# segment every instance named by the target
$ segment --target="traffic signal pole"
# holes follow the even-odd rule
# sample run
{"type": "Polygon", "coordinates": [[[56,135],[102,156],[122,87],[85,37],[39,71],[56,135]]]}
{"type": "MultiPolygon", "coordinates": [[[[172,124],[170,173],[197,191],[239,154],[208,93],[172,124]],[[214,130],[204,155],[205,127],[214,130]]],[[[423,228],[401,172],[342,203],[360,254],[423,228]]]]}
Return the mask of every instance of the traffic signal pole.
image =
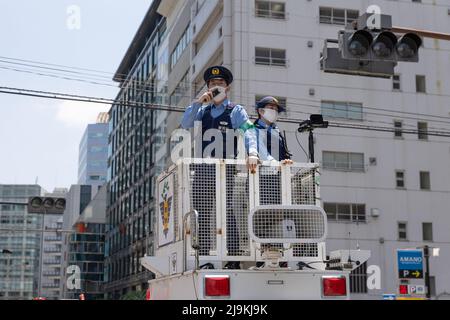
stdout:
{"type": "Polygon", "coordinates": [[[391,31],[395,33],[414,33],[418,35],[423,37],[441,40],[448,41],[450,41],[450,34],[446,33],[440,33],[431,31],[415,29],[399,27],[393,26],[395,27],[392,27],[391,31]]]}
{"type": "Polygon", "coordinates": [[[431,299],[430,281],[429,262],[429,255],[430,257],[429,250],[429,246],[425,245],[423,249],[426,267],[425,276],[426,295],[427,299],[431,299]]]}

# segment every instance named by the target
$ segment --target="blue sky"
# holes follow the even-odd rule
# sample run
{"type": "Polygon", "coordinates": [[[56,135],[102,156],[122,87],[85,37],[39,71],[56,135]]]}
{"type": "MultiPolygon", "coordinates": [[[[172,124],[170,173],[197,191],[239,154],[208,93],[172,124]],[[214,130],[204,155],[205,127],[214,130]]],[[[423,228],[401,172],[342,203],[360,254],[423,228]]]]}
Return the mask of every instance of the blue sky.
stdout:
{"type": "MultiPolygon", "coordinates": [[[[148,0],[119,1],[103,0],[41,0],[37,1],[23,0],[0,0],[0,86],[52,91],[107,98],[114,98],[118,91],[111,79],[127,49],[152,1],[148,0]],[[98,85],[35,75],[4,69],[5,68],[27,69],[27,67],[8,64],[3,57],[29,60],[104,71],[105,80],[99,80],[110,85],[98,85]],[[68,26],[77,16],[67,10],[72,5],[79,9],[80,29],[71,29],[68,26]]],[[[79,102],[51,100],[0,94],[0,184],[34,184],[37,178],[40,185],[50,192],[56,187],[67,187],[77,182],[78,156],[78,146],[83,133],[88,123],[94,123],[98,112],[109,110],[109,106],[79,102]]]]}

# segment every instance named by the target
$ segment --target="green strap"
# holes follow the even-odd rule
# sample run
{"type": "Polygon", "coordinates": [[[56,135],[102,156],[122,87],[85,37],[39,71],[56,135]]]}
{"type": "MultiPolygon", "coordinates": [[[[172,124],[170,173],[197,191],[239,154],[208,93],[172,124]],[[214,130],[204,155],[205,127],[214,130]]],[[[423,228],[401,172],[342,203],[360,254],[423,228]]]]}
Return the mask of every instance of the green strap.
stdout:
{"type": "Polygon", "coordinates": [[[254,129],[255,127],[254,123],[253,123],[249,120],[248,120],[243,124],[241,125],[240,129],[241,129],[245,132],[250,129],[254,129]]]}

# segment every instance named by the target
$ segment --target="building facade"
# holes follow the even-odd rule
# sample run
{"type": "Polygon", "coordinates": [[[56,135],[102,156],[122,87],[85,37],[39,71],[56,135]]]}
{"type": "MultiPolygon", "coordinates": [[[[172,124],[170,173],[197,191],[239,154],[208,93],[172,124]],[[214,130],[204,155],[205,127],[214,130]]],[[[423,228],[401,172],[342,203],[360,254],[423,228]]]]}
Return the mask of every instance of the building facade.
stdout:
{"type": "Polygon", "coordinates": [[[66,196],[66,207],[63,216],[63,230],[65,231],[62,235],[62,260],[61,264],[63,281],[60,282],[60,288],[61,298],[65,298],[66,293],[65,289],[67,277],[67,272],[69,265],[69,243],[72,235],[76,230],[74,227],[85,209],[94,197],[94,187],[90,185],[72,185],[69,189],[69,191],[66,196]]]}
{"type": "Polygon", "coordinates": [[[108,116],[104,113],[100,113],[96,123],[88,125],[82,137],[79,148],[78,184],[83,185],[91,185],[99,187],[106,183],[107,167],[108,141],[108,116]]]}
{"type": "Polygon", "coordinates": [[[63,296],[66,299],[78,299],[82,292],[87,300],[98,300],[104,298],[103,288],[104,272],[105,235],[106,219],[106,184],[97,192],[95,196],[84,209],[82,213],[71,228],[72,232],[68,234],[67,252],[65,265],[67,265],[62,286],[63,296]],[[78,267],[79,273],[79,287],[74,286],[75,283],[72,279],[74,266],[78,267]]]}
{"type": "Polygon", "coordinates": [[[30,300],[37,295],[39,281],[38,277],[39,267],[41,242],[43,217],[38,214],[28,214],[26,205],[16,205],[4,204],[11,202],[22,203],[26,204],[28,201],[28,197],[42,195],[43,191],[39,185],[0,185],[0,202],[4,202],[0,206],[0,279],[0,300],[30,300]]]}
{"type": "Polygon", "coordinates": [[[107,225],[105,263],[105,290],[108,299],[119,299],[128,292],[145,290],[151,274],[140,265],[139,258],[153,253],[153,209],[154,178],[164,165],[166,151],[161,151],[166,135],[167,112],[156,111],[128,106],[128,104],[138,105],[144,103],[167,103],[167,85],[164,81],[167,77],[168,49],[162,44],[167,43],[166,36],[165,19],[156,12],[160,1],[154,0],[151,5],[116,73],[114,80],[120,83],[121,89],[116,99],[118,103],[112,106],[110,111],[108,163],[108,186],[107,225]]]}
{"type": "MultiPolygon", "coordinates": [[[[306,162],[307,136],[297,133],[298,124],[311,114],[320,113],[331,123],[365,125],[366,130],[333,127],[315,132],[316,161],[322,165],[320,179],[322,200],[329,219],[327,250],[363,248],[371,251],[371,259],[352,275],[352,296],[356,299],[378,299],[385,293],[396,293],[398,289],[396,250],[427,245],[440,248],[440,257],[430,258],[432,295],[450,291],[450,277],[446,271],[450,256],[449,214],[450,198],[449,137],[432,135],[433,131],[450,132],[450,80],[446,71],[450,69],[450,43],[426,38],[420,52],[420,63],[399,63],[394,78],[386,79],[324,73],[320,68],[320,58],[325,39],[337,39],[338,32],[374,4],[378,5],[384,14],[393,15],[393,25],[442,32],[450,30],[449,4],[442,1],[429,2],[380,0],[302,1],[287,0],[269,1],[206,0],[186,1],[154,1],[118,71],[125,77],[118,101],[161,103],[184,107],[205,90],[202,71],[214,64],[222,64],[232,70],[234,77],[230,95],[231,100],[245,106],[251,115],[255,115],[254,102],[264,95],[274,95],[286,103],[290,122],[279,121],[280,128],[286,132],[289,148],[297,162],[306,162]],[[371,265],[379,266],[381,273],[381,287],[369,290],[365,284],[367,277],[366,268],[371,265]],[[163,37],[159,32],[156,21],[165,21],[163,37]],[[370,127],[384,127],[392,131],[373,131],[370,127]],[[149,84],[140,94],[136,84],[149,84]],[[158,58],[148,54],[150,49],[157,48],[158,58]],[[150,39],[158,39],[158,44],[152,48],[150,39]],[[156,70],[156,76],[148,78],[148,74],[156,70]],[[143,29],[152,34],[145,37],[143,29]],[[150,14],[154,10],[162,16],[150,14]]],[[[151,218],[153,187],[144,187],[169,162],[170,134],[179,125],[180,113],[160,111],[136,117],[143,122],[149,117],[149,130],[134,120],[138,111],[114,105],[111,110],[110,133],[109,192],[111,196],[108,213],[110,253],[107,264],[111,278],[111,293],[131,287],[131,278],[126,278],[138,270],[136,256],[152,252],[149,238],[132,241],[140,227],[140,200],[151,218]],[[147,147],[150,154],[139,167],[140,156],[147,147]],[[113,286],[118,279],[123,279],[123,285],[113,286]],[[144,181],[143,194],[137,181],[144,181]]]]}

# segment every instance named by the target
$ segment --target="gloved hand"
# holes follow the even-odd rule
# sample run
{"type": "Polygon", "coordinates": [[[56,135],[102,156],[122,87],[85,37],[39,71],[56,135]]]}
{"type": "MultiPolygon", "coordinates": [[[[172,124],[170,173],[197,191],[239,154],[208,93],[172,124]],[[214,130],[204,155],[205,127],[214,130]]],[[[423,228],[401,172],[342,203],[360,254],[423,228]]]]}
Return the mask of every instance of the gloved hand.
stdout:
{"type": "Polygon", "coordinates": [[[282,160],[281,163],[284,165],[290,165],[294,163],[293,160],[289,159],[284,159],[286,160],[282,160]]]}
{"type": "Polygon", "coordinates": [[[249,155],[247,158],[247,165],[248,171],[249,169],[251,173],[254,174],[256,173],[256,168],[259,163],[259,159],[257,155],[249,155]]]}

